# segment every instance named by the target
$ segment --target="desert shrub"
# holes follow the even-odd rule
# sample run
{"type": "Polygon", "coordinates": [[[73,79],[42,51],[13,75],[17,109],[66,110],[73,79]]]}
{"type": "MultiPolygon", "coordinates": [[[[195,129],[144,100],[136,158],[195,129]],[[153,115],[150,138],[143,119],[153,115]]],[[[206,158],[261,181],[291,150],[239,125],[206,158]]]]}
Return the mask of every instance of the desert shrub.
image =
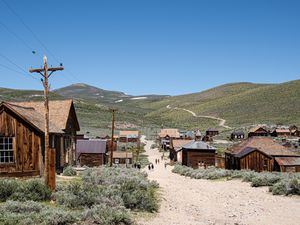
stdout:
{"type": "Polygon", "coordinates": [[[251,181],[251,186],[255,187],[266,186],[271,186],[280,181],[281,179],[280,175],[279,174],[271,173],[263,172],[265,173],[255,173],[251,181]]]}
{"type": "Polygon", "coordinates": [[[157,182],[152,182],[147,179],[147,174],[131,168],[114,168],[104,167],[97,169],[91,169],[86,171],[83,175],[83,181],[92,185],[104,186],[105,188],[101,191],[105,190],[111,192],[105,195],[109,197],[114,196],[119,196],[122,200],[126,208],[147,211],[152,212],[158,210],[158,200],[156,194],[156,190],[158,186],[157,182]]]}
{"type": "Polygon", "coordinates": [[[296,179],[293,179],[289,180],[287,187],[287,194],[298,195],[300,195],[300,180],[296,179]]]}
{"type": "Polygon", "coordinates": [[[67,166],[69,167],[64,168],[63,172],[63,176],[76,176],[77,175],[77,171],[71,166],[67,166]]]}
{"type": "Polygon", "coordinates": [[[128,225],[133,224],[133,222],[131,218],[128,209],[127,211],[125,207],[109,207],[105,205],[96,205],[89,209],[88,209],[84,212],[82,220],[84,224],[91,224],[112,225],[116,225],[121,224],[128,225]]]}
{"type": "Polygon", "coordinates": [[[39,180],[27,180],[29,181],[18,182],[13,194],[10,197],[10,199],[20,201],[30,201],[28,200],[37,201],[45,201],[50,199],[51,197],[51,192],[46,185],[39,180]]]}
{"type": "Polygon", "coordinates": [[[0,179],[0,202],[6,201],[15,191],[18,185],[18,182],[14,180],[6,179],[0,179]]]}
{"type": "Polygon", "coordinates": [[[283,180],[279,182],[270,187],[269,186],[269,191],[272,192],[273,195],[286,195],[287,193],[287,182],[283,180]]]}
{"type": "Polygon", "coordinates": [[[49,225],[64,225],[73,224],[81,219],[82,215],[79,213],[59,208],[51,207],[47,207],[40,203],[31,201],[23,202],[12,201],[8,201],[0,206],[0,211],[1,215],[0,220],[0,224],[9,225],[30,225],[34,224],[49,225]]]}
{"type": "Polygon", "coordinates": [[[1,214],[2,214],[8,211],[8,212],[15,213],[30,213],[34,212],[37,213],[41,212],[44,207],[43,205],[37,202],[31,201],[22,202],[16,201],[7,201],[5,204],[1,205],[0,210],[1,214]]]}

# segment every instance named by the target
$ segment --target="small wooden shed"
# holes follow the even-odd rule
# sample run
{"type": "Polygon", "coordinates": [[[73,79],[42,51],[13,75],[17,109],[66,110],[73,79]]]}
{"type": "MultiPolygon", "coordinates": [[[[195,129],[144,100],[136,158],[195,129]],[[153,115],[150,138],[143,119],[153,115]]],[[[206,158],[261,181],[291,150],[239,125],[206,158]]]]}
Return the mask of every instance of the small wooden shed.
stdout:
{"type": "Polygon", "coordinates": [[[106,163],[107,142],[106,140],[98,139],[91,139],[89,140],[77,140],[77,159],[81,167],[82,166],[95,167],[103,165],[106,163]]]}
{"type": "Polygon", "coordinates": [[[208,136],[212,137],[218,135],[219,135],[219,130],[218,130],[214,128],[208,128],[210,129],[206,130],[206,136],[208,136]]]}
{"type": "Polygon", "coordinates": [[[248,133],[248,138],[258,136],[267,136],[269,135],[269,131],[262,127],[253,127],[252,129],[251,127],[248,133]]]}
{"type": "Polygon", "coordinates": [[[119,136],[119,142],[124,143],[135,143],[139,142],[140,136],[140,132],[135,130],[133,131],[120,131],[119,136]]]}
{"type": "Polygon", "coordinates": [[[190,167],[197,168],[200,166],[205,166],[203,167],[211,166],[215,166],[216,149],[202,141],[193,141],[189,143],[184,145],[183,145],[181,150],[182,152],[182,165],[188,166],[190,167]]]}

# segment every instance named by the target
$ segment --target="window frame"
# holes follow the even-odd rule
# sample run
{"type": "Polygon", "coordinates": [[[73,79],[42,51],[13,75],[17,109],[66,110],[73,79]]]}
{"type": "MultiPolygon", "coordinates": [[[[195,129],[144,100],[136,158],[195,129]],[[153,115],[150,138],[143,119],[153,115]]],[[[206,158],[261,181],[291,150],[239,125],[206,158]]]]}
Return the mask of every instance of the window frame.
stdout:
{"type": "Polygon", "coordinates": [[[15,163],[15,138],[13,137],[4,136],[0,136],[0,165],[13,164],[15,163]]]}

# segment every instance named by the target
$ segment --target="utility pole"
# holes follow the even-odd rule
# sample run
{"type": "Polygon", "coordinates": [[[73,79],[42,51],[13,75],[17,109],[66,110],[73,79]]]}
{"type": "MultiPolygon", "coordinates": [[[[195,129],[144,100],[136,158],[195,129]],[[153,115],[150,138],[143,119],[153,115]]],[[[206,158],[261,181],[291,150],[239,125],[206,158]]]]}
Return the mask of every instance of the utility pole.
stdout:
{"type": "MultiPolygon", "coordinates": [[[[44,102],[45,112],[44,116],[45,120],[45,156],[44,175],[45,183],[49,188],[53,190],[53,185],[51,185],[49,181],[51,179],[49,176],[50,168],[49,153],[50,155],[49,136],[49,89],[49,85],[48,80],[52,74],[52,73],[56,71],[60,71],[64,69],[63,67],[49,68],[48,67],[47,62],[47,58],[45,55],[43,59],[44,67],[40,69],[30,69],[29,72],[32,73],[39,73],[42,77],[41,81],[42,80],[44,88],[44,102]],[[50,71],[50,74],[48,74],[48,71],[50,71]]],[[[54,189],[55,187],[55,177],[54,179],[54,189]]]]}
{"type": "Polygon", "coordinates": [[[112,109],[110,110],[112,113],[112,133],[111,140],[111,144],[110,149],[111,147],[110,158],[110,167],[112,167],[113,163],[113,155],[114,141],[114,137],[115,121],[115,112],[118,110],[116,109],[112,109]]]}

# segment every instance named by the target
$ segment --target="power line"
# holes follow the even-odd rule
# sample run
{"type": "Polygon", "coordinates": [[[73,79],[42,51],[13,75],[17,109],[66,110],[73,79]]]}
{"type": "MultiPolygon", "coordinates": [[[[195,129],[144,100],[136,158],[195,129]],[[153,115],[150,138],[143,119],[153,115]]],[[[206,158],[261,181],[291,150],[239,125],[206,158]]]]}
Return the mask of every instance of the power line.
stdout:
{"type": "Polygon", "coordinates": [[[27,71],[17,64],[7,57],[0,53],[0,56],[9,62],[16,67],[24,72],[24,74],[27,74],[31,77],[36,80],[39,80],[31,74],[27,73],[27,71]]]}
{"type": "MultiPolygon", "coordinates": [[[[58,59],[54,54],[53,52],[48,49],[46,45],[42,42],[34,32],[24,21],[16,12],[5,0],[2,0],[2,1],[7,7],[20,21],[23,25],[33,36],[40,45],[53,57],[55,61],[61,65],[62,65],[62,62],[58,60],[58,59]]],[[[74,78],[78,81],[80,82],[80,81],[77,76],[76,76],[68,69],[64,70],[69,73],[70,76],[74,78]]]]}
{"type": "MultiPolygon", "coordinates": [[[[12,68],[7,66],[3,64],[0,64],[0,66],[6,69],[16,73],[23,77],[27,75],[29,74],[25,74],[12,68]]],[[[39,80],[35,77],[30,76],[30,78],[32,78],[39,83],[40,83],[40,80],[39,80]]]]}
{"type": "Polygon", "coordinates": [[[35,54],[35,53],[41,57],[42,57],[37,51],[33,51],[36,50],[30,46],[27,42],[13,31],[7,26],[2,22],[0,20],[0,24],[10,33],[16,38],[26,47],[33,53],[35,54]]]}

